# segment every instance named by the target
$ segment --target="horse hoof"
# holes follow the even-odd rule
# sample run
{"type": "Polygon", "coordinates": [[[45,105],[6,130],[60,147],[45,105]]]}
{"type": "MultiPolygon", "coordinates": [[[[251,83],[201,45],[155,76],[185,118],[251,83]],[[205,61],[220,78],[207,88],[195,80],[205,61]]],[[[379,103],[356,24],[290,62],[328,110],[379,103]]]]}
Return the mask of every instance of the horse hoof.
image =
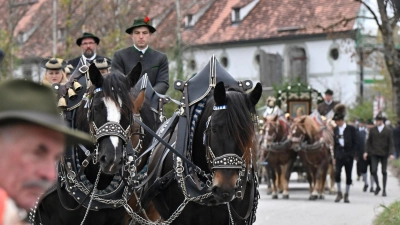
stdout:
{"type": "Polygon", "coordinates": [[[278,199],[278,196],[276,195],[272,195],[272,199],[278,199]]]}
{"type": "Polygon", "coordinates": [[[322,194],[321,196],[320,194],[319,199],[325,199],[325,198],[322,194]]]}
{"type": "Polygon", "coordinates": [[[314,195],[311,195],[309,198],[309,200],[317,200],[318,196],[314,195]]]}
{"type": "Polygon", "coordinates": [[[285,199],[289,199],[289,195],[283,195],[283,197],[281,198],[285,199]]]}

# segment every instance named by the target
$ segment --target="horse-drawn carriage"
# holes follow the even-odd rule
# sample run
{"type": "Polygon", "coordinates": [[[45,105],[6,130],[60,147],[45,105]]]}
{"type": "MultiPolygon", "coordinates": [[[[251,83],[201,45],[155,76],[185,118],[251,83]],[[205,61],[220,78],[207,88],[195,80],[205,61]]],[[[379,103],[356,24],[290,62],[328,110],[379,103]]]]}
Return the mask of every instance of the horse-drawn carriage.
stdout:
{"type": "MultiPolygon", "coordinates": [[[[329,166],[333,172],[331,164],[331,150],[333,138],[331,131],[327,129],[322,118],[316,110],[317,106],[323,99],[321,94],[316,90],[304,84],[299,83],[295,85],[289,85],[286,89],[277,91],[276,96],[277,100],[275,104],[284,112],[286,112],[285,116],[277,114],[267,115],[264,119],[263,131],[262,132],[263,136],[260,142],[260,148],[262,152],[262,161],[266,161],[268,166],[270,176],[273,182],[272,189],[272,198],[278,198],[278,188],[283,194],[283,198],[289,198],[289,180],[292,172],[297,172],[300,177],[305,176],[310,184],[310,199],[323,198],[323,187],[325,183],[326,174],[329,166]]],[[[331,180],[331,190],[333,183],[331,180]]],[[[331,172],[331,179],[333,177],[331,172]]]]}
{"type": "Polygon", "coordinates": [[[261,96],[262,88],[259,82],[254,88],[251,81],[237,81],[226,72],[213,55],[206,67],[188,81],[176,81],[174,87],[182,92],[181,100],[177,101],[156,93],[148,85],[148,79],[142,74],[140,62],[127,76],[116,73],[111,73],[103,77],[94,65],[83,66],[75,71],[69,83],[55,88],[62,100],[65,117],[71,126],[90,133],[94,140],[94,145],[90,146],[79,145],[67,150],[58,166],[58,179],[56,185],[43,196],[29,218],[32,224],[176,224],[254,224],[258,200],[258,182],[255,170],[256,128],[255,106],[261,96]],[[171,118],[160,124],[163,117],[161,103],[169,99],[178,104],[177,109],[171,118]],[[152,218],[149,213],[152,209],[156,209],[152,218]],[[72,94],[78,92],[78,97],[72,94]]]}

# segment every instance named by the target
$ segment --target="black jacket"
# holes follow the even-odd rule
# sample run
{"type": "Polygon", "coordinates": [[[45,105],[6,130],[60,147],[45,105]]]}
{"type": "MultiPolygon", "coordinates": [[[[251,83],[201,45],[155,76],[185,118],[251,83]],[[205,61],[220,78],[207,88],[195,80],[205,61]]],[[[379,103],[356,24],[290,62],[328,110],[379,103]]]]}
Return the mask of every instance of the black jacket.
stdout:
{"type": "Polygon", "coordinates": [[[137,63],[140,62],[142,63],[142,74],[147,73],[149,79],[155,91],[161,94],[165,94],[169,87],[169,66],[167,56],[163,53],[150,48],[150,47],[146,50],[144,55],[141,51],[140,53],[134,46],[132,46],[117,51],[115,52],[112,60],[111,69],[113,71],[119,71],[124,74],[128,74],[137,63]]]}
{"type": "MultiPolygon", "coordinates": [[[[69,60],[68,59],[68,64],[71,64],[72,65],[74,70],[78,68],[77,67],[80,62],[80,60],[82,56],[80,56],[73,59],[69,60]]],[[[101,58],[99,59],[105,58],[110,59],[107,57],[96,55],[96,58],[94,59],[98,59],[101,58]]]]}
{"type": "Polygon", "coordinates": [[[339,137],[340,139],[339,132],[339,128],[338,126],[334,128],[334,151],[335,157],[336,159],[340,159],[346,157],[354,157],[357,149],[358,147],[358,141],[357,132],[355,127],[347,124],[346,127],[343,132],[344,142],[344,146],[342,147],[339,142],[339,137]]]}
{"type": "Polygon", "coordinates": [[[375,127],[371,128],[370,131],[367,142],[367,147],[365,151],[370,155],[384,156],[388,156],[394,152],[393,134],[391,129],[388,127],[386,125],[380,133],[376,125],[375,127]]]}

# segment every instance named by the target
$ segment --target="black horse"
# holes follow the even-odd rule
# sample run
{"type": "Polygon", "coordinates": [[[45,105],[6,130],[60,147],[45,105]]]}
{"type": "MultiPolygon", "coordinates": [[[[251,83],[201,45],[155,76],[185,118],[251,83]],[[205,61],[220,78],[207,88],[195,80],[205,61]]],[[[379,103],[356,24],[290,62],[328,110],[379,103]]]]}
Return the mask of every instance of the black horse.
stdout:
{"type": "Polygon", "coordinates": [[[138,82],[142,69],[139,63],[127,76],[117,73],[111,73],[103,77],[93,63],[88,69],[92,85],[88,90],[84,99],[77,110],[74,125],[77,129],[91,133],[95,140],[95,145],[75,147],[74,151],[67,151],[67,153],[62,159],[58,167],[59,171],[59,178],[55,188],[47,193],[40,202],[37,208],[34,220],[36,224],[50,225],[57,224],[103,224],[120,225],[125,224],[125,210],[122,206],[132,193],[132,189],[128,188],[129,179],[131,170],[126,147],[132,134],[134,105],[136,105],[130,90],[138,82]],[[68,156],[68,152],[73,153],[68,156]]]}
{"type": "MultiPolygon", "coordinates": [[[[159,174],[149,181],[150,188],[156,183],[160,181],[159,191],[153,200],[157,210],[164,219],[173,224],[233,224],[249,224],[254,222],[258,196],[257,187],[257,179],[254,172],[255,160],[256,133],[254,124],[255,106],[262,94],[262,88],[259,82],[250,94],[231,88],[225,89],[223,82],[219,82],[215,87],[214,92],[211,92],[205,104],[203,112],[199,115],[193,138],[192,160],[195,165],[203,171],[203,176],[191,176],[195,170],[188,172],[189,176],[183,177],[184,170],[190,170],[180,158],[173,154],[161,144],[154,149],[150,160],[149,173],[159,174]],[[196,184],[206,190],[206,194],[197,196],[189,186],[184,187],[187,180],[192,180],[196,184]],[[166,177],[170,177],[169,181],[166,177]]],[[[178,127],[174,132],[165,135],[164,140],[174,146],[180,145],[176,140],[178,127]]]]}

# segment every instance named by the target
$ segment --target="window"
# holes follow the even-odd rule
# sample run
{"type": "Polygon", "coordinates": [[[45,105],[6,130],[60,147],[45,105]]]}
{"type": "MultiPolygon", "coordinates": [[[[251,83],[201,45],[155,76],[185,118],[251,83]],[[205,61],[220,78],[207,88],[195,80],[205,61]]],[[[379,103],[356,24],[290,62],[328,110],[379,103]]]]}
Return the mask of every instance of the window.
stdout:
{"type": "Polygon", "coordinates": [[[196,61],[194,60],[190,60],[189,65],[190,69],[192,70],[196,70],[196,61]]]}
{"type": "Polygon", "coordinates": [[[257,54],[254,59],[257,65],[260,65],[260,56],[261,55],[257,54]]]}
{"type": "Polygon", "coordinates": [[[334,48],[330,50],[330,56],[333,60],[337,60],[339,56],[339,52],[337,48],[334,48]]]}
{"type": "Polygon", "coordinates": [[[233,11],[233,16],[232,18],[234,23],[236,22],[240,22],[240,8],[234,8],[233,11]]]}
{"type": "Polygon", "coordinates": [[[223,56],[221,59],[221,63],[223,67],[227,68],[228,66],[228,60],[226,56],[223,56]]]}
{"type": "Polygon", "coordinates": [[[186,16],[186,21],[184,22],[186,22],[185,26],[188,27],[193,26],[192,23],[193,19],[193,15],[189,14],[187,15],[186,16]]]}

